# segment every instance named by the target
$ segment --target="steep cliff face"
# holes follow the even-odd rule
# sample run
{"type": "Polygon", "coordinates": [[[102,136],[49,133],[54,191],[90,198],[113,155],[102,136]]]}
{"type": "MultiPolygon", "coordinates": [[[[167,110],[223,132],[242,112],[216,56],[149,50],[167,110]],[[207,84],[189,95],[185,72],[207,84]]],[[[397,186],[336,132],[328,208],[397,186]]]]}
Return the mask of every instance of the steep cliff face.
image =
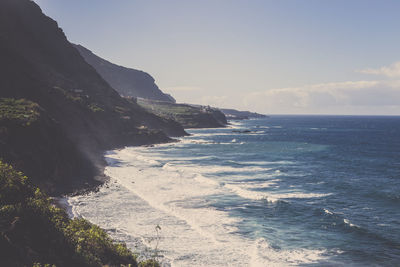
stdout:
{"type": "MultiPolygon", "coordinates": [[[[163,119],[147,112],[133,101],[123,98],[83,59],[79,53],[67,40],[63,32],[53,20],[43,14],[40,9],[33,1],[25,0],[0,0],[0,98],[20,99],[25,98],[38,104],[41,108],[46,119],[39,122],[43,127],[39,125],[37,129],[25,130],[26,134],[22,131],[17,135],[20,139],[46,146],[51,143],[58,144],[65,142],[65,147],[75,147],[79,155],[96,165],[102,163],[101,154],[104,150],[127,145],[133,145],[169,141],[167,135],[174,136],[185,135],[184,130],[180,125],[172,120],[163,119]],[[39,133],[42,129],[49,129],[54,126],[57,130],[51,130],[43,135],[39,133]]],[[[51,161],[46,166],[45,157],[37,159],[44,161],[29,169],[21,169],[35,179],[39,179],[39,176],[34,174],[40,166],[50,169],[40,179],[52,182],[54,172],[49,171],[55,167],[51,161]]],[[[90,170],[83,171],[78,168],[72,168],[67,177],[80,177],[90,175],[90,170]]],[[[4,124],[4,128],[8,131],[19,130],[11,124],[4,124]]],[[[27,147],[25,152],[32,152],[26,160],[35,159],[35,152],[30,151],[31,147],[27,147]]],[[[75,154],[60,148],[59,153],[71,156],[75,154]]],[[[3,153],[4,159],[11,159],[14,155],[3,153]]],[[[23,151],[19,151],[13,158],[18,158],[23,151]]],[[[18,144],[18,139],[13,141],[18,144]]],[[[36,127],[33,123],[30,127],[36,127]]]]}
{"type": "Polygon", "coordinates": [[[211,111],[214,118],[220,123],[224,125],[227,125],[228,124],[227,119],[224,113],[220,110],[215,108],[211,108],[211,111]]]}
{"type": "Polygon", "coordinates": [[[75,188],[94,185],[97,183],[90,178],[96,175],[96,169],[93,163],[78,149],[77,145],[68,138],[59,123],[50,117],[48,113],[37,104],[27,100],[0,99],[0,158],[13,165],[16,169],[24,171],[27,176],[32,177],[31,181],[51,194],[57,194],[63,192],[70,192],[75,188]]]}
{"type": "Polygon", "coordinates": [[[119,66],[99,57],[86,48],[80,45],[75,45],[76,48],[83,57],[90,65],[94,67],[99,74],[116,90],[122,95],[125,96],[137,97],[168,102],[175,102],[175,99],[171,95],[165,94],[161,91],[155,83],[154,78],[147,73],[142,71],[119,66]]]}

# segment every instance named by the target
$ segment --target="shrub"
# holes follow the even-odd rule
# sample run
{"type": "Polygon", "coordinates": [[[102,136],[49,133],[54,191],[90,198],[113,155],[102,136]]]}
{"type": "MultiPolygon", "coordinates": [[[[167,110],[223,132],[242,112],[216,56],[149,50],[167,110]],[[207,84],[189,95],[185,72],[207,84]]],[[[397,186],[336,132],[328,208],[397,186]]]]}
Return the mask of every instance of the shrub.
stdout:
{"type": "Polygon", "coordinates": [[[54,86],[55,91],[62,94],[65,98],[71,101],[81,104],[83,103],[83,99],[79,93],[76,93],[71,90],[67,90],[57,86],[54,86]]]}
{"type": "Polygon", "coordinates": [[[139,267],[158,267],[160,266],[158,262],[152,259],[148,260],[147,260],[139,263],[139,267]]]}
{"type": "Polygon", "coordinates": [[[91,111],[94,112],[101,112],[105,110],[103,109],[96,104],[94,103],[90,103],[92,104],[88,104],[90,105],[88,106],[91,111]]]}
{"type": "Polygon", "coordinates": [[[0,161],[0,250],[4,256],[1,261],[4,266],[50,266],[54,265],[59,266],[100,266],[104,265],[115,266],[137,266],[136,256],[123,244],[116,243],[99,227],[81,218],[71,220],[63,210],[54,206],[50,198],[38,188],[30,185],[28,179],[21,173],[14,170],[11,166],[0,161]],[[42,265],[41,262],[47,262],[42,265]]]}
{"type": "Polygon", "coordinates": [[[25,126],[27,126],[37,120],[40,114],[39,109],[39,105],[31,101],[24,99],[0,98],[0,120],[6,120],[15,121],[25,126]]]}

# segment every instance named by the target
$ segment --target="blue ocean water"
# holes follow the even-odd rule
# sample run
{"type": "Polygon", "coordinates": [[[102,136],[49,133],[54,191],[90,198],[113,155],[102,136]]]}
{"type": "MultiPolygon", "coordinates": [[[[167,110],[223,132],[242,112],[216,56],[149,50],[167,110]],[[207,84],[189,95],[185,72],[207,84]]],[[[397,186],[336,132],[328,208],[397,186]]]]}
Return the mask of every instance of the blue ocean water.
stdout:
{"type": "Polygon", "coordinates": [[[160,246],[165,256],[165,264],[175,266],[273,266],[299,265],[314,266],[400,266],[400,117],[334,116],[273,116],[269,118],[233,122],[231,127],[216,129],[193,129],[188,131],[193,135],[182,139],[180,143],[141,148],[130,148],[109,154],[109,175],[115,178],[114,183],[94,195],[72,199],[71,203],[76,206],[76,213],[96,221],[107,229],[124,229],[120,239],[137,248],[137,243],[134,238],[152,229],[142,226],[160,224],[165,233],[160,246]],[[120,218],[131,212],[143,211],[142,216],[152,215],[146,222],[141,219],[114,222],[109,212],[105,219],[89,204],[94,202],[104,210],[108,208],[120,218]],[[207,250],[209,238],[222,246],[225,250],[216,245],[214,249],[207,250]],[[120,203],[119,209],[115,210],[116,202],[123,196],[125,200],[120,203]],[[177,241],[170,236],[181,235],[177,241]],[[219,251],[215,256],[211,251],[219,251]]]}

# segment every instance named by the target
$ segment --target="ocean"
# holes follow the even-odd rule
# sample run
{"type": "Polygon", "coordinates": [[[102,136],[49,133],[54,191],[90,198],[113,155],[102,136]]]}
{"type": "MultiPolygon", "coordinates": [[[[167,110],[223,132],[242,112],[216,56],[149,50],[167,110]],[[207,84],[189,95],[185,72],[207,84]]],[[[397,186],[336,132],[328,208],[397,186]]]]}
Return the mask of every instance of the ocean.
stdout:
{"type": "Polygon", "coordinates": [[[129,247],[140,254],[140,258],[155,257],[165,266],[400,266],[400,117],[344,116],[271,116],[271,118],[236,121],[226,128],[188,130],[191,136],[181,138],[180,142],[146,147],[128,147],[120,150],[110,151],[105,155],[108,163],[105,173],[110,176],[110,180],[96,192],[68,198],[74,216],[82,216],[106,229],[114,239],[126,242],[129,247]]]}

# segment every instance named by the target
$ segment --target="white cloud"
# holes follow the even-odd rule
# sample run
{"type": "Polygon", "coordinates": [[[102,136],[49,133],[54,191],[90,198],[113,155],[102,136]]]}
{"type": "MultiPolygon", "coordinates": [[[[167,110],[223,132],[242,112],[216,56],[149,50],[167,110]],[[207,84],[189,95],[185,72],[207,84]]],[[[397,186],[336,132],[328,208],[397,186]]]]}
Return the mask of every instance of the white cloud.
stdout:
{"type": "Polygon", "coordinates": [[[268,113],[328,113],[343,114],[352,110],[357,110],[358,114],[363,108],[365,115],[369,113],[370,107],[379,107],[385,113],[384,108],[390,107],[391,112],[395,112],[400,113],[400,81],[396,80],[388,81],[353,81],[313,84],[305,86],[272,89],[259,92],[254,92],[245,96],[243,101],[243,107],[245,108],[262,111],[268,113]]]}
{"type": "Polygon", "coordinates": [[[230,107],[243,110],[247,110],[273,114],[377,114],[400,115],[400,61],[387,67],[383,67],[379,69],[370,69],[359,71],[368,74],[382,75],[387,78],[380,80],[367,80],[321,83],[294,87],[274,88],[268,90],[238,93],[234,93],[227,95],[221,95],[209,94],[210,90],[192,86],[180,86],[172,88],[168,88],[173,94],[179,102],[192,103],[228,108],[230,107]]]}
{"type": "Polygon", "coordinates": [[[388,66],[384,66],[380,68],[376,69],[370,68],[362,70],[357,71],[357,72],[367,74],[377,75],[381,75],[389,77],[400,77],[400,61],[398,62],[396,62],[388,66]]]}

